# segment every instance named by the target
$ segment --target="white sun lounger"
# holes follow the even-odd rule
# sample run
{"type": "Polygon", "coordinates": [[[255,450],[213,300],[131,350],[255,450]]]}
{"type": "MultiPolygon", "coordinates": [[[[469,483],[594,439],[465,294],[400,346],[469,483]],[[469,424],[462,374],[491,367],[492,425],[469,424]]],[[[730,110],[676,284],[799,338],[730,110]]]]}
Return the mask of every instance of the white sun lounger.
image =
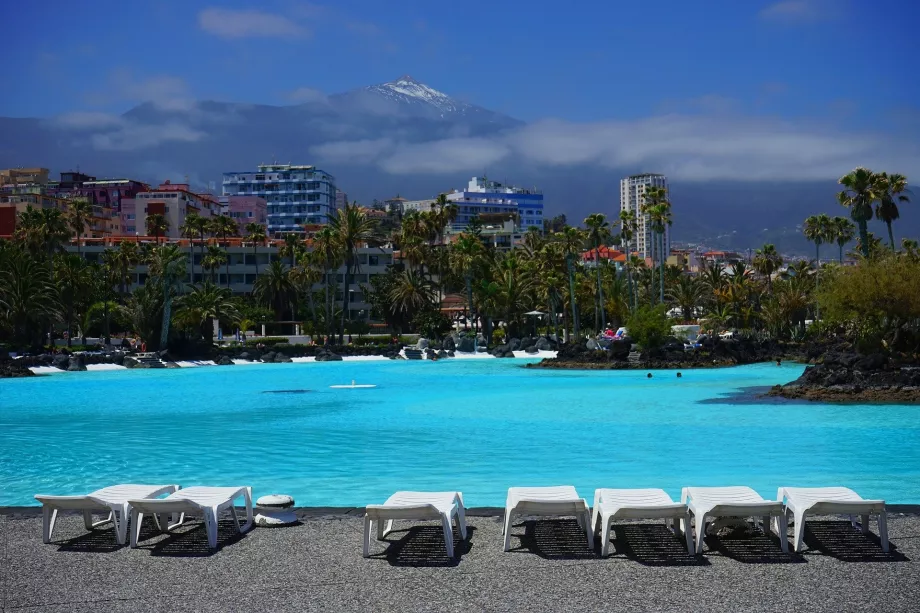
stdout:
{"type": "Polygon", "coordinates": [[[130,542],[131,547],[136,547],[144,514],[164,515],[168,513],[181,514],[177,523],[169,524],[164,520],[157,521],[162,526],[166,523],[165,532],[183,524],[185,514],[201,515],[204,519],[209,547],[213,549],[217,549],[218,523],[218,513],[229,510],[240,533],[248,531],[253,526],[253,511],[251,487],[216,487],[194,486],[177,491],[166,498],[151,500],[131,500],[132,514],[132,526],[130,542]],[[247,516],[246,524],[241,526],[233,501],[240,497],[244,498],[247,516]]]}
{"type": "Polygon", "coordinates": [[[861,516],[861,527],[863,534],[868,533],[870,516],[877,515],[879,535],[883,552],[889,552],[886,509],[884,500],[866,500],[847,487],[825,487],[815,488],[779,487],[776,500],[785,503],[786,519],[794,518],[794,550],[800,551],[804,543],[805,515],[848,515],[855,528],[855,516],[861,516]]]}
{"type": "Polygon", "coordinates": [[[689,511],[695,522],[695,532],[696,554],[702,553],[704,535],[707,522],[711,519],[718,517],[762,518],[762,529],[766,535],[770,535],[771,517],[778,517],[778,532],[781,548],[785,554],[788,550],[785,513],[781,502],[766,500],[748,486],[731,486],[729,487],[686,487],[682,489],[681,502],[688,504],[689,511]]]}
{"type": "Polygon", "coordinates": [[[590,510],[585,500],[579,497],[574,486],[554,486],[550,487],[509,487],[504,516],[503,528],[504,542],[504,551],[510,551],[511,528],[514,516],[548,516],[552,517],[575,516],[579,526],[585,529],[588,547],[593,548],[593,531],[590,524],[590,510]]]}
{"type": "Polygon", "coordinates": [[[619,519],[658,519],[673,520],[673,529],[676,533],[683,526],[688,552],[693,554],[693,538],[689,520],[689,512],[686,504],[675,503],[664,490],[655,488],[649,489],[596,489],[591,524],[592,530],[596,529],[600,520],[602,544],[601,553],[603,557],[608,556],[612,521],[619,519]]]}
{"type": "Polygon", "coordinates": [[[86,495],[70,496],[34,495],[36,499],[42,503],[43,511],[43,543],[50,543],[57,516],[58,510],[78,510],[83,511],[85,527],[89,530],[110,522],[114,525],[117,543],[123,545],[126,539],[127,521],[130,511],[129,500],[155,498],[165,493],[175,492],[179,487],[178,485],[153,485],[123,484],[102,488],[86,495]],[[109,513],[107,518],[93,523],[93,512],[109,513]]]}
{"type": "Polygon", "coordinates": [[[369,557],[372,522],[376,522],[377,533],[376,537],[379,541],[392,530],[394,520],[441,520],[443,529],[443,534],[448,557],[454,558],[452,520],[456,520],[462,538],[466,539],[467,533],[462,493],[458,492],[424,492],[398,491],[391,496],[381,505],[368,505],[366,509],[363,544],[363,557],[369,557]],[[383,523],[387,522],[385,530],[383,523]]]}

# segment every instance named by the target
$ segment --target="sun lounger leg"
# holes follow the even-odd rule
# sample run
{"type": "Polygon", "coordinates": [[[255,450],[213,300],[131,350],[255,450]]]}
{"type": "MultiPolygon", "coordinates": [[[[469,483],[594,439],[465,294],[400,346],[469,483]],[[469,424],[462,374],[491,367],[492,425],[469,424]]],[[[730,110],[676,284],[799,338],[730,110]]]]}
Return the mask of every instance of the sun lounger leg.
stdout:
{"type": "Polygon", "coordinates": [[[696,526],[695,533],[696,553],[701,554],[703,549],[705,529],[705,515],[695,517],[696,526]]]}
{"type": "Polygon", "coordinates": [[[86,530],[93,530],[93,518],[92,511],[88,509],[84,509],[83,512],[84,523],[86,530]]]}
{"type": "Polygon", "coordinates": [[[238,514],[236,508],[231,503],[230,509],[232,517],[234,521],[234,526],[238,531],[242,532],[242,525],[240,522],[238,514]]]}
{"type": "MultiPolygon", "coordinates": [[[[783,553],[788,553],[788,540],[787,533],[788,529],[787,522],[787,518],[784,511],[778,518],[779,526],[778,534],[779,536],[781,549],[783,553]]],[[[803,517],[803,533],[804,531],[804,515],[803,517]]]]}
{"type": "Polygon", "coordinates": [[[870,516],[867,514],[865,514],[860,516],[861,522],[861,530],[863,534],[868,534],[869,530],[869,524],[870,516]]]}
{"type": "Polygon", "coordinates": [[[58,510],[47,505],[43,505],[43,543],[47,544],[51,542],[51,538],[56,520],[58,510]]]}
{"type": "Polygon", "coordinates": [[[889,545],[887,521],[887,514],[885,510],[882,510],[878,517],[878,528],[882,551],[888,554],[889,550],[889,545]]]}
{"type": "Polygon", "coordinates": [[[609,553],[610,540],[611,536],[611,517],[604,515],[601,519],[602,523],[601,532],[602,543],[601,550],[601,557],[608,557],[609,553]]]}
{"type": "Polygon", "coordinates": [[[209,546],[212,550],[217,548],[218,530],[217,507],[213,507],[204,510],[204,516],[209,546]]]}
{"type": "Polygon", "coordinates": [[[512,515],[513,515],[510,511],[506,510],[503,525],[503,532],[504,538],[503,551],[506,552],[510,550],[511,528],[512,515]]]}
{"type": "Polygon", "coordinates": [[[465,540],[467,537],[467,528],[465,518],[465,510],[461,503],[457,509],[457,520],[459,527],[461,538],[465,540]]]}
{"type": "Polygon", "coordinates": [[[370,538],[371,532],[371,527],[372,521],[370,517],[366,515],[364,524],[363,545],[363,555],[365,558],[369,557],[370,538]]]}
{"type": "Polygon", "coordinates": [[[453,534],[450,517],[445,514],[442,518],[443,535],[445,542],[447,554],[449,558],[454,558],[453,538],[453,534]]]}
{"type": "Polygon", "coordinates": [[[689,514],[687,514],[679,519],[675,519],[675,526],[680,522],[684,528],[684,536],[685,536],[688,553],[692,555],[694,552],[694,547],[693,534],[690,523],[689,514]]]}
{"type": "Polygon", "coordinates": [[[136,548],[138,543],[141,530],[141,526],[143,521],[143,514],[134,509],[131,514],[131,522],[130,545],[131,548],[136,548]]]}
{"type": "Polygon", "coordinates": [[[802,546],[805,542],[805,513],[795,513],[795,526],[793,529],[793,533],[795,534],[794,547],[796,551],[802,551],[802,546]]]}
{"type": "Polygon", "coordinates": [[[594,531],[590,523],[590,512],[586,509],[583,514],[584,515],[579,516],[581,520],[579,523],[581,527],[585,530],[586,536],[587,547],[593,550],[594,546],[594,531]]]}
{"type": "Polygon", "coordinates": [[[381,540],[392,530],[393,524],[393,520],[388,520],[385,524],[383,520],[378,519],[376,523],[377,533],[376,540],[381,540]]]}

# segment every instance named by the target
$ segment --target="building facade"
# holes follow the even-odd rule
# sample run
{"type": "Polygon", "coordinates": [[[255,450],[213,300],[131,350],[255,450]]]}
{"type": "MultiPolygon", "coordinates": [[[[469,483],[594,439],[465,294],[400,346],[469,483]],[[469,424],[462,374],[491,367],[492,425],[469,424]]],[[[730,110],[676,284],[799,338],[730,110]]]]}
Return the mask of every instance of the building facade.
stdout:
{"type": "Polygon", "coordinates": [[[197,194],[191,191],[188,184],[175,184],[167,181],[150,191],[138,193],[134,199],[135,219],[135,234],[146,236],[154,236],[147,224],[147,219],[150,215],[157,214],[163,215],[167,221],[167,230],[164,237],[175,239],[180,237],[185,218],[192,213],[208,218],[218,215],[220,211],[220,205],[216,197],[209,194],[197,194]]]}
{"type": "Polygon", "coordinates": [[[50,171],[46,168],[15,168],[13,169],[4,169],[0,170],[0,186],[7,185],[15,185],[36,184],[45,185],[48,181],[50,171]]]}
{"type": "Polygon", "coordinates": [[[239,236],[245,236],[249,234],[245,227],[250,223],[254,223],[266,226],[267,222],[267,203],[263,198],[256,196],[220,196],[218,200],[220,204],[220,210],[221,214],[228,216],[237,223],[239,236]]]}
{"type": "Polygon", "coordinates": [[[524,231],[531,227],[536,227],[543,232],[543,194],[538,190],[503,185],[483,177],[473,177],[465,190],[457,190],[447,195],[448,201],[458,206],[458,215],[452,227],[463,230],[472,219],[484,214],[515,214],[517,218],[517,227],[524,231]]]}
{"type": "Polygon", "coordinates": [[[620,181],[620,211],[630,211],[634,212],[637,224],[637,231],[630,247],[643,258],[651,258],[656,262],[661,261],[662,257],[667,258],[670,253],[670,228],[666,225],[664,236],[664,247],[661,249],[653,232],[651,223],[648,215],[642,212],[645,191],[648,186],[668,188],[666,176],[659,174],[641,174],[627,177],[620,181]]]}
{"type": "Polygon", "coordinates": [[[258,166],[257,171],[231,172],[223,173],[223,196],[259,196],[267,202],[267,231],[270,236],[293,232],[304,233],[303,225],[327,223],[331,214],[336,209],[337,191],[334,176],[313,166],[272,164],[258,166]]]}

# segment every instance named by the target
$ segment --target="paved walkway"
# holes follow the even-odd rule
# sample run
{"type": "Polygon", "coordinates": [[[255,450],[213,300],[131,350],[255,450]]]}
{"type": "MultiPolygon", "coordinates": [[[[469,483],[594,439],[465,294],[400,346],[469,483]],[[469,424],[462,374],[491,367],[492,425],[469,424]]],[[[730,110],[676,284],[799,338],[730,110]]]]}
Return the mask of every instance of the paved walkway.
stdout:
{"type": "Polygon", "coordinates": [[[892,553],[882,554],[876,538],[864,536],[841,521],[810,522],[805,538],[810,549],[800,556],[781,554],[777,540],[756,535],[745,538],[709,538],[703,556],[693,559],[661,524],[631,524],[616,528],[616,555],[604,561],[586,548],[574,520],[526,521],[513,528],[512,553],[502,553],[499,516],[470,514],[470,540],[456,545],[461,558],[456,564],[446,558],[438,526],[428,525],[392,533],[385,543],[373,543],[374,559],[361,558],[362,519],[358,511],[324,516],[322,511],[301,511],[302,524],[286,529],[257,529],[239,538],[228,524],[221,524],[219,551],[208,552],[204,530],[197,522],[171,536],[155,535],[148,527],[141,550],[116,547],[111,529],[85,533],[80,516],[60,517],[54,545],[41,544],[41,520],[33,510],[0,512],[0,607],[4,611],[90,612],[126,611],[465,611],[835,611],[917,611],[920,600],[920,516],[894,514],[889,518],[892,553]]]}

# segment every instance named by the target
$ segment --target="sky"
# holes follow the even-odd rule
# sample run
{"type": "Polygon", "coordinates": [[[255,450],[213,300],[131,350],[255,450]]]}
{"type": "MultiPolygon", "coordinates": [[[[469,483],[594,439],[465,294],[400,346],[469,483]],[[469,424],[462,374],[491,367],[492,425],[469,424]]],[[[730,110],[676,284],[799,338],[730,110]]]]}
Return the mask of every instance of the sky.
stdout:
{"type": "Polygon", "coordinates": [[[340,0],[326,5],[289,0],[205,2],[162,0],[141,3],[97,0],[79,4],[54,0],[8,7],[5,16],[5,65],[16,66],[16,86],[0,97],[0,116],[45,117],[73,111],[122,112],[147,99],[178,97],[285,105],[318,92],[329,94],[409,75],[449,94],[527,121],[546,118],[580,121],[640,118],[656,114],[695,112],[859,121],[884,128],[909,119],[920,121],[916,68],[920,61],[920,40],[916,35],[918,4],[909,0],[698,0],[597,1],[561,3],[538,0],[528,3],[471,0],[460,2],[340,0]]]}
{"type": "Polygon", "coordinates": [[[196,111],[201,100],[282,105],[293,104],[408,75],[450,95],[528,122],[522,129],[487,138],[458,137],[428,143],[404,142],[394,135],[310,144],[309,153],[331,163],[361,159],[392,175],[467,173],[518,159],[559,169],[585,164],[635,173],[652,168],[678,180],[832,180],[859,164],[914,176],[920,173],[920,37],[916,36],[920,5],[916,0],[597,0],[563,3],[534,0],[528,3],[472,0],[461,2],[341,0],[324,4],[287,0],[199,2],[184,0],[62,2],[22,3],[4,13],[4,66],[11,67],[0,103],[0,116],[48,118],[102,152],[206,141],[207,131],[200,117],[149,125],[120,115],[146,100],[165,110],[196,111]]]}

